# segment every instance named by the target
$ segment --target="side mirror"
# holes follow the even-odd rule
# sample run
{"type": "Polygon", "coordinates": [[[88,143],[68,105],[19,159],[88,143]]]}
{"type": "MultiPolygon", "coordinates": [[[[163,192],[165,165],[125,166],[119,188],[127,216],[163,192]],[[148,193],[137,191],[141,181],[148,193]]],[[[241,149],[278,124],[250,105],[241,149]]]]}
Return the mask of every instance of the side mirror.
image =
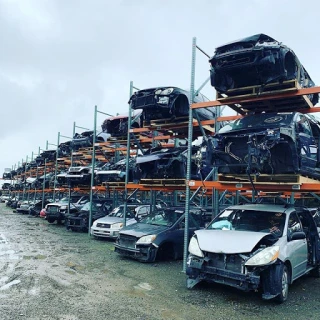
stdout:
{"type": "Polygon", "coordinates": [[[289,236],[289,240],[291,241],[296,240],[301,240],[306,239],[306,234],[304,232],[300,231],[296,232],[295,232],[290,235],[292,236],[289,236]]]}

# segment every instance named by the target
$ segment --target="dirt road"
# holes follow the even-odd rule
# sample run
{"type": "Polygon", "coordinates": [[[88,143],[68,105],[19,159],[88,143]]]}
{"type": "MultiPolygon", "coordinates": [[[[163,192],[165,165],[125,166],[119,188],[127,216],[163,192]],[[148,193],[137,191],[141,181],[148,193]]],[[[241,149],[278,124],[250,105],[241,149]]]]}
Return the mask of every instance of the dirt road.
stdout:
{"type": "Polygon", "coordinates": [[[244,293],[234,289],[218,285],[200,285],[191,291],[185,288],[185,275],[182,271],[182,261],[164,262],[153,264],[145,264],[119,257],[113,250],[113,241],[99,241],[89,238],[88,234],[68,232],[63,226],[49,224],[41,219],[15,213],[0,203],[0,320],[32,319],[83,320],[128,319],[132,320],[171,319],[277,319],[320,319],[320,279],[305,277],[299,280],[291,286],[288,301],[281,305],[261,300],[258,293],[244,293]]]}

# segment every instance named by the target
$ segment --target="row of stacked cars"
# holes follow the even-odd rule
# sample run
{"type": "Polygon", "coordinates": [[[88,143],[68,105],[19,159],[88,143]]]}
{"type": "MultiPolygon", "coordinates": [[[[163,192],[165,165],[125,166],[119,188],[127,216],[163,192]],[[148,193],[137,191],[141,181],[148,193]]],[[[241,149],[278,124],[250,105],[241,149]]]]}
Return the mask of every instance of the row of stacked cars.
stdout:
{"type": "MultiPolygon", "coordinates": [[[[261,289],[263,298],[282,302],[287,299],[289,284],[307,273],[320,277],[320,266],[319,211],[285,205],[252,204],[228,207],[210,222],[210,215],[205,209],[197,207],[190,209],[187,225],[190,239],[187,266],[187,285],[189,289],[201,281],[224,283],[245,291],[261,289]]],[[[320,123],[317,118],[300,112],[301,105],[284,104],[276,108],[264,108],[253,106],[242,107],[237,105],[231,107],[243,117],[224,125],[220,131],[213,134],[211,130],[199,144],[193,143],[192,153],[191,179],[202,179],[215,167],[220,174],[267,174],[290,173],[307,175],[316,179],[320,178],[320,123]]],[[[69,198],[66,203],[47,203],[45,210],[47,222],[65,223],[67,229],[73,230],[90,228],[91,234],[95,237],[115,239],[115,252],[146,262],[151,262],[157,259],[182,258],[186,222],[184,207],[158,205],[153,207],[148,204],[127,204],[127,213],[124,206],[112,208],[112,204],[105,199],[95,199],[93,219],[89,222],[86,207],[88,203],[71,202],[69,198]],[[101,212],[102,218],[94,213],[101,212]]],[[[313,81],[292,50],[267,35],[259,34],[217,48],[214,56],[209,60],[211,83],[218,93],[228,95],[238,88],[258,86],[260,95],[272,83],[282,84],[293,79],[298,87],[305,88],[314,86],[313,81]]],[[[160,87],[136,91],[128,101],[134,111],[131,127],[139,128],[159,119],[169,119],[174,123],[189,116],[189,106],[191,102],[202,102],[208,100],[199,94],[190,102],[190,93],[175,87],[160,87]]],[[[183,139],[171,147],[165,147],[161,144],[147,148],[138,145],[139,151],[129,161],[129,181],[138,181],[142,178],[156,179],[186,178],[187,146],[183,139]]],[[[107,181],[124,181],[127,169],[123,158],[109,159],[102,165],[98,163],[96,168],[85,166],[72,167],[56,176],[60,184],[65,178],[69,186],[88,184],[93,173],[97,184],[107,181]]],[[[104,134],[92,140],[92,134],[82,134],[74,138],[70,145],[73,151],[92,144],[93,140],[102,141],[127,135],[128,117],[116,116],[105,120],[102,126],[104,134]]],[[[195,119],[212,120],[216,115],[214,108],[193,109],[195,119]]],[[[318,94],[312,94],[306,97],[312,106],[318,102],[318,94]]]]}

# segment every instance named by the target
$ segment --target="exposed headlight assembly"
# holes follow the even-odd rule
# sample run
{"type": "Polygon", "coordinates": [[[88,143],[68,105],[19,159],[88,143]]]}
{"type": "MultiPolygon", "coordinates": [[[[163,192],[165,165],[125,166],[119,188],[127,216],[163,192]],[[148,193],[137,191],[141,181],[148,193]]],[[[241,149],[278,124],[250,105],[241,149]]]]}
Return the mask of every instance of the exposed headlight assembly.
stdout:
{"type": "Polygon", "coordinates": [[[136,243],[137,244],[149,244],[153,242],[156,238],[156,235],[146,235],[148,236],[144,236],[139,239],[136,243]]]}
{"type": "Polygon", "coordinates": [[[204,255],[199,246],[197,238],[194,235],[189,242],[189,248],[188,246],[189,253],[199,257],[204,257],[204,255]]]}
{"type": "Polygon", "coordinates": [[[247,261],[245,264],[247,266],[262,266],[274,263],[277,259],[279,255],[280,250],[280,246],[272,246],[264,249],[253,256],[249,259],[247,261]]]}
{"type": "Polygon", "coordinates": [[[174,88],[169,88],[165,89],[159,89],[155,91],[155,95],[167,95],[171,94],[174,90],[174,88]]]}

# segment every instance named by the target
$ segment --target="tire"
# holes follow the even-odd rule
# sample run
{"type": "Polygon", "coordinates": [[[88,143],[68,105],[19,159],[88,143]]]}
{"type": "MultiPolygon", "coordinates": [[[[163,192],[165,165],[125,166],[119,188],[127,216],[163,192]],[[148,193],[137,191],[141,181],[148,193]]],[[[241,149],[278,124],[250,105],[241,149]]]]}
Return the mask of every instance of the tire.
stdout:
{"type": "Polygon", "coordinates": [[[53,223],[55,222],[55,219],[49,218],[47,218],[48,223],[52,224],[53,223]]]}
{"type": "Polygon", "coordinates": [[[283,265],[282,267],[282,271],[279,276],[276,280],[280,282],[281,284],[281,292],[275,299],[276,302],[282,303],[286,301],[288,297],[289,283],[289,279],[290,277],[288,269],[286,265],[283,265]]]}

